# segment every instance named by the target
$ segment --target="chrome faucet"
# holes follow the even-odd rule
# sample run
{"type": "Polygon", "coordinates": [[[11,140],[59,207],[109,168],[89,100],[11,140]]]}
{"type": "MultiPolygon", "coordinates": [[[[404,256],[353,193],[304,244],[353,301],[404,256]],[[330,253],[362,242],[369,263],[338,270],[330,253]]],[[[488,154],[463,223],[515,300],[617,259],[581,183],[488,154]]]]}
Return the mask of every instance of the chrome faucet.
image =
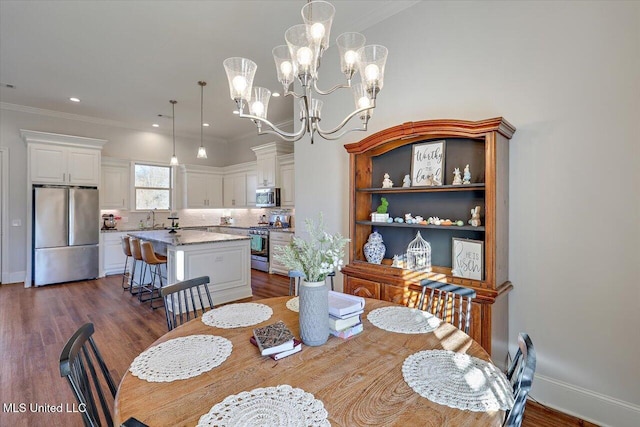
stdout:
{"type": "MultiPolygon", "coordinates": [[[[155,220],[155,209],[151,210],[150,210],[152,221],[151,228],[154,229],[156,225],[155,220]]],[[[149,214],[147,217],[147,221],[149,218],[149,214]]]]}

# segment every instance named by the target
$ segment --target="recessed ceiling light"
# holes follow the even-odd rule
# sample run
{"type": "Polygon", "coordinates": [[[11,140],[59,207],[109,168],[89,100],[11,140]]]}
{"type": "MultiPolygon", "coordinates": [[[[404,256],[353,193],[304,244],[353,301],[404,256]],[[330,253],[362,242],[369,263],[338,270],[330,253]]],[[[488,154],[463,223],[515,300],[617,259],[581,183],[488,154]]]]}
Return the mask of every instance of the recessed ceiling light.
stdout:
{"type": "Polygon", "coordinates": [[[273,92],[272,95],[274,97],[280,97],[280,93],[278,92],[273,92]]]}
{"type": "Polygon", "coordinates": [[[211,125],[208,123],[203,123],[203,127],[208,127],[211,125]]]}
{"type": "Polygon", "coordinates": [[[151,125],[153,126],[151,127],[155,127],[158,128],[159,126],[159,124],[155,123],[151,125]]]}
{"type": "Polygon", "coordinates": [[[73,102],[80,102],[80,99],[75,97],[70,97],[69,100],[73,102]]]}

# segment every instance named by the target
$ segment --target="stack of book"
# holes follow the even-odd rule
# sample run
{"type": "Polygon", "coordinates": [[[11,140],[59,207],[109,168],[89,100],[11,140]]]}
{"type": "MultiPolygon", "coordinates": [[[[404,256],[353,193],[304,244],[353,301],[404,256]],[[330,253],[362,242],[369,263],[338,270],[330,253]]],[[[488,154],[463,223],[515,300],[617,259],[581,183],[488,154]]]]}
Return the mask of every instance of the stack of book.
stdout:
{"type": "Polygon", "coordinates": [[[361,315],[364,311],[365,302],[364,298],[339,292],[329,291],[329,317],[330,333],[335,336],[345,339],[349,338],[362,332],[363,328],[361,320],[361,315]]]}
{"type": "Polygon", "coordinates": [[[250,342],[257,347],[262,355],[271,357],[274,360],[279,360],[290,355],[298,352],[302,350],[301,342],[294,337],[292,333],[282,321],[277,322],[253,330],[253,336],[250,338],[250,342]]]}

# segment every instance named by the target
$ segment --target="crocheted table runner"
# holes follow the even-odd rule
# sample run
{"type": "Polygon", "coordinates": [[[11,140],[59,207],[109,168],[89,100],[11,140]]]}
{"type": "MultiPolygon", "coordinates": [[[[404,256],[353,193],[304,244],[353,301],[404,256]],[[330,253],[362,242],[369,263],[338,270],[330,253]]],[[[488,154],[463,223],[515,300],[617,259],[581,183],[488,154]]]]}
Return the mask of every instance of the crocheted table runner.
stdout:
{"type": "Polygon", "coordinates": [[[223,306],[207,312],[203,314],[202,321],[205,325],[226,329],[251,326],[258,324],[270,318],[273,313],[272,309],[267,305],[255,303],[237,303],[223,306]]]}
{"type": "Polygon", "coordinates": [[[447,350],[425,350],[411,355],[405,359],[402,369],[404,380],[416,393],[436,403],[459,409],[480,412],[503,410],[509,410],[513,405],[512,388],[505,375],[493,364],[468,355],[447,350]]]}
{"type": "Polygon", "coordinates": [[[295,312],[299,312],[299,297],[295,297],[291,299],[289,299],[286,303],[286,307],[290,310],[295,312]]]}
{"type": "Polygon", "coordinates": [[[289,385],[279,385],[275,387],[259,388],[227,397],[221,402],[213,406],[209,412],[201,417],[197,426],[201,427],[208,426],[255,426],[284,427],[303,426],[330,426],[328,419],[328,413],[324,407],[323,402],[317,399],[310,393],[298,388],[294,388],[289,385]]]}
{"type": "Polygon", "coordinates": [[[373,310],[367,315],[367,319],[375,326],[381,329],[392,332],[408,334],[415,334],[428,333],[433,331],[440,325],[442,321],[430,313],[418,309],[405,307],[384,307],[373,310]]]}
{"type": "Polygon", "coordinates": [[[232,342],[225,338],[211,335],[192,335],[177,338],[164,342],[148,349],[135,358],[129,369],[133,375],[149,382],[167,382],[194,377],[210,370],[224,362],[232,352],[232,342]]]}

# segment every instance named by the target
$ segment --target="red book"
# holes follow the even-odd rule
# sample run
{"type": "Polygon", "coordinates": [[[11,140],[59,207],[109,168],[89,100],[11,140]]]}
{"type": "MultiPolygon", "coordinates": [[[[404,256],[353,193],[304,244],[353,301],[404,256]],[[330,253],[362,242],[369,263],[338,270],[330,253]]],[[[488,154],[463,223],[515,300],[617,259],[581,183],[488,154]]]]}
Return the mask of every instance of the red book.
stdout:
{"type": "MultiPolygon", "coordinates": [[[[301,345],[301,341],[298,341],[300,340],[294,338],[294,345],[293,349],[284,351],[274,354],[270,354],[269,357],[276,361],[295,353],[300,352],[302,347],[301,345]]],[[[258,347],[255,337],[251,336],[250,341],[254,346],[258,347]]]]}

